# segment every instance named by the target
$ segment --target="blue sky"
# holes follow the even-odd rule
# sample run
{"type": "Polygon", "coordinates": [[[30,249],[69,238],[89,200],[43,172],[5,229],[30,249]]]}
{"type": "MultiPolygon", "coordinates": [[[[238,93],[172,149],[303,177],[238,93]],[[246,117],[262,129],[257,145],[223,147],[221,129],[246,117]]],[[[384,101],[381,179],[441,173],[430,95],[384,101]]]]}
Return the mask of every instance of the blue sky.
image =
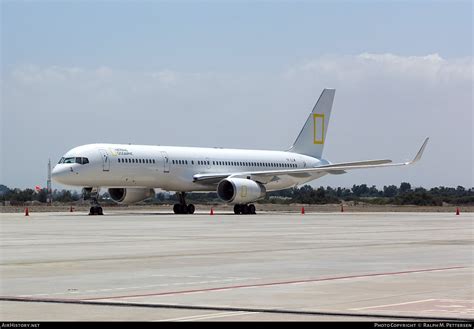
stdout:
{"type": "Polygon", "coordinates": [[[470,55],[472,51],[472,3],[451,1],[439,2],[424,1],[382,2],[339,2],[335,1],[295,3],[285,2],[227,2],[186,2],[177,4],[152,2],[7,2],[2,3],[2,45],[3,65],[9,67],[17,64],[34,63],[40,65],[78,65],[91,67],[102,65],[124,68],[165,68],[185,70],[225,70],[229,71],[252,70],[269,70],[324,54],[356,54],[364,52],[388,52],[403,55],[421,55],[439,52],[446,58],[470,55]]]}
{"type": "Polygon", "coordinates": [[[380,186],[408,181],[415,186],[473,186],[473,108],[472,1],[384,1],[242,2],[220,2],[36,1],[1,1],[1,105],[0,182],[9,186],[28,187],[44,184],[47,158],[55,162],[68,150],[78,145],[97,142],[226,147],[262,149],[286,149],[291,145],[323,88],[334,87],[337,91],[324,156],[334,162],[384,158],[402,161],[412,157],[426,136],[432,137],[423,161],[412,168],[366,171],[316,180],[313,185],[349,186],[364,183],[380,186]],[[450,162],[450,172],[439,163],[450,162]]]}

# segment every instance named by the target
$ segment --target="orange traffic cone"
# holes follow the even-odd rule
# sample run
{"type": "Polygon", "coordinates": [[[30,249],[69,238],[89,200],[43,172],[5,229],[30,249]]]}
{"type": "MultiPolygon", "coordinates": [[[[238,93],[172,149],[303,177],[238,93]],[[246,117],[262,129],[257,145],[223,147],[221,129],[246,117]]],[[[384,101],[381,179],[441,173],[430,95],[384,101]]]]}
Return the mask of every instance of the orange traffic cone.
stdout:
{"type": "Polygon", "coordinates": [[[305,213],[305,208],[303,207],[302,206],[301,213],[302,214],[304,215],[305,213]]]}
{"type": "Polygon", "coordinates": [[[344,212],[343,204],[341,204],[341,212],[344,212]]]}
{"type": "Polygon", "coordinates": [[[29,211],[27,206],[25,209],[25,216],[29,216],[29,211]]]}
{"type": "Polygon", "coordinates": [[[460,215],[460,210],[458,206],[456,210],[456,215],[460,215]]]}
{"type": "Polygon", "coordinates": [[[214,215],[214,212],[212,207],[211,206],[210,215],[214,215]]]}

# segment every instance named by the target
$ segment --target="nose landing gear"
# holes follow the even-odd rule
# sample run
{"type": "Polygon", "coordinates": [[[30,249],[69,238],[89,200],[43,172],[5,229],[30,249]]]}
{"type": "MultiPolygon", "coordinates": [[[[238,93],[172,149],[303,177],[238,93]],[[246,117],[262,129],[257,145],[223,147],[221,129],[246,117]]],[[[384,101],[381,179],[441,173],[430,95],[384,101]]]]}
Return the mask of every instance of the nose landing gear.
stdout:
{"type": "Polygon", "coordinates": [[[180,192],[176,194],[178,194],[179,202],[181,203],[173,205],[173,210],[175,214],[193,214],[195,211],[195,207],[192,203],[187,205],[185,199],[185,192],[180,192]]]}
{"type": "Polygon", "coordinates": [[[89,215],[103,215],[103,210],[98,201],[99,191],[99,189],[95,188],[83,188],[82,192],[83,196],[83,199],[86,200],[90,199],[91,206],[90,210],[89,215]]]}

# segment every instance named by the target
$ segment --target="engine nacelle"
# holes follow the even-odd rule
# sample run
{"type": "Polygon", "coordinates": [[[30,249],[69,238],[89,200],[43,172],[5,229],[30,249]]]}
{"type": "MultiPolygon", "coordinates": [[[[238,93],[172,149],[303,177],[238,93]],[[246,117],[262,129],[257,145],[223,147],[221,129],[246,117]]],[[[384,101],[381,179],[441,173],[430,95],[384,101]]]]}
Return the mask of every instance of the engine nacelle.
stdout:
{"type": "Polygon", "coordinates": [[[218,185],[217,194],[221,200],[226,202],[234,204],[246,203],[253,202],[261,198],[265,197],[266,193],[266,189],[263,185],[259,183],[249,179],[239,178],[230,178],[222,180],[218,185]]]}
{"type": "Polygon", "coordinates": [[[145,188],[108,188],[108,192],[110,196],[113,201],[122,204],[131,204],[139,202],[152,197],[156,194],[153,189],[145,188]]]}

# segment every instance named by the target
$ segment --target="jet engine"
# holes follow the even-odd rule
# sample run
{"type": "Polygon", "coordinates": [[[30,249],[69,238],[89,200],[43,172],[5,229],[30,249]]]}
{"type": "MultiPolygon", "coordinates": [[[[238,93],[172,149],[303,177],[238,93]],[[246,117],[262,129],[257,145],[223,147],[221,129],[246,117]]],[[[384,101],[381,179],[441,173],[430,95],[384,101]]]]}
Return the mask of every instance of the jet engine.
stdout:
{"type": "Polygon", "coordinates": [[[244,204],[248,203],[253,202],[261,198],[265,197],[266,193],[266,189],[263,185],[259,183],[249,179],[239,178],[229,178],[223,180],[218,184],[217,191],[219,198],[226,202],[234,204],[244,204]]]}
{"type": "Polygon", "coordinates": [[[139,202],[149,198],[153,197],[155,194],[154,190],[150,188],[108,188],[108,192],[112,200],[118,203],[125,204],[131,204],[139,202]]]}

